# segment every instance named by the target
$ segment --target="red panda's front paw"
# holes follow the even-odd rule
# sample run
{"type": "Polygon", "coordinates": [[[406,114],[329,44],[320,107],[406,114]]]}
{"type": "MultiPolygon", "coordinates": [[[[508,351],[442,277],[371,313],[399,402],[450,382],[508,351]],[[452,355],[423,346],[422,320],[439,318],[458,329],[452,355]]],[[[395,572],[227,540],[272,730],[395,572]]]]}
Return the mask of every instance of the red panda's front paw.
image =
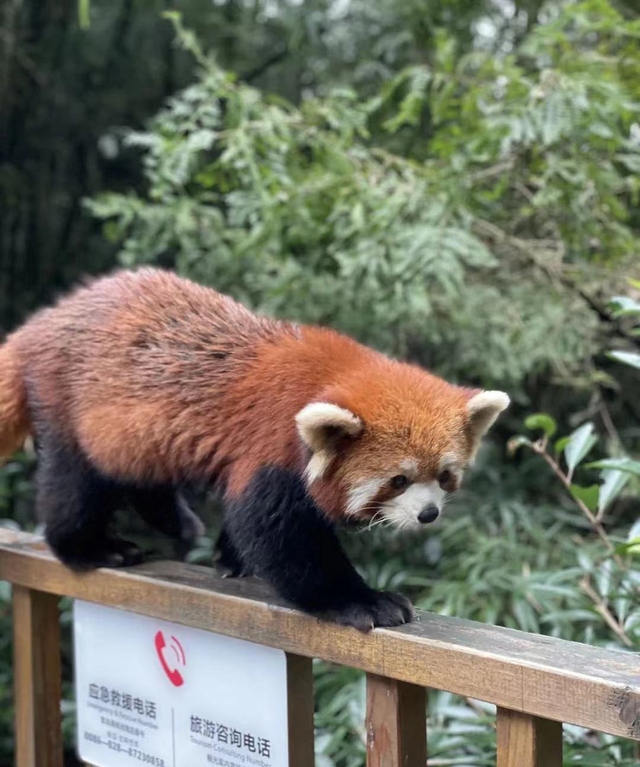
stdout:
{"type": "Polygon", "coordinates": [[[399,593],[391,592],[378,592],[372,591],[369,598],[361,602],[350,603],[340,610],[333,611],[328,617],[342,625],[353,627],[363,632],[368,632],[376,627],[392,627],[411,622],[414,617],[413,607],[408,599],[399,593]]]}

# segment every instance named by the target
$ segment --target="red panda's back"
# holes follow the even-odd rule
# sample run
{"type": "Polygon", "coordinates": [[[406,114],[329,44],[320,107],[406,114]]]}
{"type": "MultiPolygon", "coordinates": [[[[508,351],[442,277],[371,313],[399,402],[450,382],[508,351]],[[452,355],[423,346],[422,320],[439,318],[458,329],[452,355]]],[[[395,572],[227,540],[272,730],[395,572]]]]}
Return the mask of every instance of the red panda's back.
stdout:
{"type": "Polygon", "coordinates": [[[136,272],[124,272],[98,280],[61,300],[56,306],[38,313],[9,340],[17,350],[32,406],[45,415],[47,421],[79,445],[103,470],[125,477],[168,480],[181,471],[175,460],[182,452],[191,463],[199,452],[204,463],[215,449],[210,436],[216,403],[244,370],[260,343],[287,333],[287,326],[274,320],[260,318],[230,298],[164,271],[144,269],[136,272]]]}

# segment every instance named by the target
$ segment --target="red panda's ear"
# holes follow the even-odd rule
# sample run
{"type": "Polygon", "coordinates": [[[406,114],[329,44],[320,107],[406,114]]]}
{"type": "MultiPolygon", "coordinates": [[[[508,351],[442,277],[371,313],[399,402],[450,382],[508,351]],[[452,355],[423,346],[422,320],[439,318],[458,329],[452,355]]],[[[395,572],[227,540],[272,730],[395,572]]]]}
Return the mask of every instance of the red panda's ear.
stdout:
{"type": "Polygon", "coordinates": [[[315,402],[308,405],[299,412],[296,417],[296,422],[299,434],[306,446],[310,448],[313,454],[307,469],[308,478],[312,481],[321,477],[334,456],[336,447],[340,440],[346,437],[355,437],[362,431],[363,423],[355,414],[348,410],[331,403],[321,402],[315,402]]]}
{"type": "Polygon", "coordinates": [[[495,421],[501,412],[507,408],[510,403],[510,399],[506,393],[499,391],[481,391],[470,398],[467,403],[468,424],[467,428],[471,439],[471,458],[476,452],[482,438],[495,421]]]}

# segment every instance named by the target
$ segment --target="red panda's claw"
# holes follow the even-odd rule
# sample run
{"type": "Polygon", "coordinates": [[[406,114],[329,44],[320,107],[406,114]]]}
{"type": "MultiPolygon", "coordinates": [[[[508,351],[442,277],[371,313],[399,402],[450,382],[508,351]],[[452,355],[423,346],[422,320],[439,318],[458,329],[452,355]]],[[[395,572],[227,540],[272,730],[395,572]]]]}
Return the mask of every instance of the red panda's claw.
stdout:
{"type": "Polygon", "coordinates": [[[333,614],[325,615],[329,620],[333,620],[341,625],[354,628],[364,633],[368,633],[375,627],[375,623],[368,606],[357,604],[353,604],[333,614]]]}
{"type": "Polygon", "coordinates": [[[414,617],[413,608],[410,601],[403,595],[395,592],[378,592],[376,602],[376,626],[383,627],[391,627],[408,623],[412,621],[414,617]]]}
{"type": "MultiPolygon", "coordinates": [[[[142,553],[138,547],[130,542],[116,539],[106,541],[102,548],[92,554],[91,562],[86,561],[86,568],[115,568],[132,566],[138,564],[142,561],[142,553]]],[[[86,569],[82,566],[77,569],[86,569]]]]}
{"type": "Polygon", "coordinates": [[[414,617],[413,609],[409,600],[402,595],[394,592],[378,592],[372,591],[368,598],[362,602],[353,602],[341,609],[334,612],[326,617],[333,620],[342,625],[349,626],[366,633],[377,627],[392,627],[402,625],[412,621],[414,617]]]}

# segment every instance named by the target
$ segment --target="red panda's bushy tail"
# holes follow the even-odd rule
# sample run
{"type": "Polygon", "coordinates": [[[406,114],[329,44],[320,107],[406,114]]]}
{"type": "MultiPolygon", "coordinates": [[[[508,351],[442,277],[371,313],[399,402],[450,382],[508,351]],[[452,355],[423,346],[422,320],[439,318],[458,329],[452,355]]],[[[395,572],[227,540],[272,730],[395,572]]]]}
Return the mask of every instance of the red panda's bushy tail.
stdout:
{"type": "Polygon", "coordinates": [[[10,344],[0,345],[0,459],[8,457],[14,452],[21,447],[30,430],[26,392],[15,353],[10,344]]]}

